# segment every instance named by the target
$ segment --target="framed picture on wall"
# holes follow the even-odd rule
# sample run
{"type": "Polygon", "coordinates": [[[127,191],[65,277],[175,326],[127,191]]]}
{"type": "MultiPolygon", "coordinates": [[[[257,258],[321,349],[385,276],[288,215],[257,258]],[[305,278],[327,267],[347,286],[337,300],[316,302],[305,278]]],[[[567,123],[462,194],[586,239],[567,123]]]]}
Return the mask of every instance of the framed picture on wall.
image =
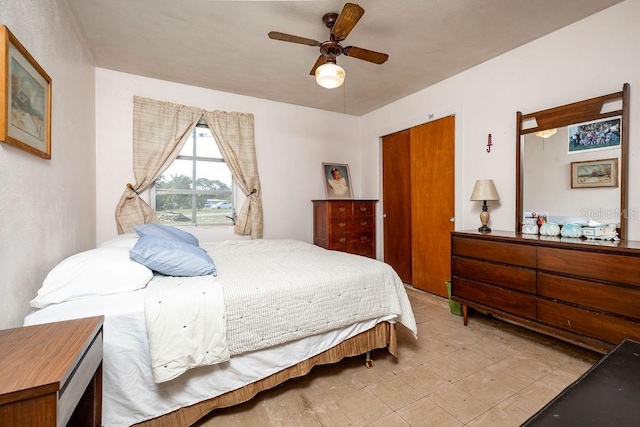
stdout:
{"type": "Polygon", "coordinates": [[[352,191],[348,164],[326,163],[322,163],[323,177],[324,181],[325,193],[327,199],[352,199],[353,195],[352,191]]]}
{"type": "Polygon", "coordinates": [[[11,145],[46,159],[51,159],[51,79],[46,73],[6,26],[0,25],[0,69],[7,78],[0,82],[0,94],[2,106],[0,110],[0,140],[11,145]]]}
{"type": "Polygon", "coordinates": [[[583,188],[606,187],[618,187],[618,158],[612,158],[606,159],[590,161],[574,162],[571,163],[571,188],[583,188]]]}
{"type": "Polygon", "coordinates": [[[568,150],[569,154],[573,154],[581,152],[608,149],[619,148],[621,143],[621,126],[622,118],[619,116],[568,126],[568,150]]]}

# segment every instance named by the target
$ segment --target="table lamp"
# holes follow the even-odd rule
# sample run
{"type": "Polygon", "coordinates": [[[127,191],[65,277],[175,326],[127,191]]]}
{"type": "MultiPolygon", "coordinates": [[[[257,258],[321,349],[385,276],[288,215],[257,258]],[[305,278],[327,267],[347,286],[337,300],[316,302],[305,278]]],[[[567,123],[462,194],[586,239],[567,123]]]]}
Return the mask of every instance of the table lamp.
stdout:
{"type": "Polygon", "coordinates": [[[477,180],[474,187],[470,200],[473,201],[483,201],[482,210],[480,214],[480,218],[482,226],[477,230],[481,232],[490,232],[491,230],[487,225],[491,216],[488,211],[487,201],[495,201],[500,200],[495,186],[493,180],[477,180]]]}

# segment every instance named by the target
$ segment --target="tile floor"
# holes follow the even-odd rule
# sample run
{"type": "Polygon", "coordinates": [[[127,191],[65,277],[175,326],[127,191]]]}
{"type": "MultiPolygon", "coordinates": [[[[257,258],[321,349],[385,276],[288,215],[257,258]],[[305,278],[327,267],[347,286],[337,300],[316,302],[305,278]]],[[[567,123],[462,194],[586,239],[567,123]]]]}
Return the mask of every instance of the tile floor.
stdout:
{"type": "Polygon", "coordinates": [[[247,426],[363,426],[378,427],[413,426],[518,426],[600,359],[602,355],[481,315],[470,315],[468,326],[464,328],[461,317],[450,313],[448,300],[408,287],[408,292],[418,324],[419,339],[415,341],[406,327],[398,326],[399,359],[392,357],[383,349],[371,353],[376,365],[371,369],[364,368],[364,357],[348,358],[334,365],[317,366],[307,376],[291,380],[280,386],[262,393],[247,403],[215,412],[200,423],[200,427],[247,426]]]}

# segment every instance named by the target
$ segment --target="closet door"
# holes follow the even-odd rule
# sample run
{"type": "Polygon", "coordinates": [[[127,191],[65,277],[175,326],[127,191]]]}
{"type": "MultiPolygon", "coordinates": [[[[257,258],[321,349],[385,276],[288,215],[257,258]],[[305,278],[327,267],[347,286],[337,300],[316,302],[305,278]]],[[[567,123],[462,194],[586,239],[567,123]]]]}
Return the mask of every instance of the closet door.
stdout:
{"type": "Polygon", "coordinates": [[[404,283],[412,283],[411,191],[410,130],[406,130],[382,137],[382,156],[383,168],[382,172],[383,188],[383,229],[384,261],[392,266],[404,283]]]}
{"type": "Polygon", "coordinates": [[[455,116],[449,116],[441,119],[411,128],[410,132],[411,184],[411,201],[413,286],[441,296],[447,296],[445,281],[450,280],[450,232],[454,230],[454,224],[451,220],[454,215],[454,168],[455,116]]]}

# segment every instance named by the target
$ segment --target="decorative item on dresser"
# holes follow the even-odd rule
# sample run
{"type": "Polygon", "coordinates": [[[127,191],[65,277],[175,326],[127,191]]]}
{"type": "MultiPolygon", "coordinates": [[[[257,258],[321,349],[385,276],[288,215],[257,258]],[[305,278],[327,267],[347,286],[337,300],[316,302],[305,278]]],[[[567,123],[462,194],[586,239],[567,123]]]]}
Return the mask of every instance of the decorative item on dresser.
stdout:
{"type": "Polygon", "coordinates": [[[597,242],[573,239],[567,243],[557,236],[548,241],[544,236],[523,235],[510,232],[494,232],[490,234],[469,231],[452,233],[452,300],[462,304],[465,326],[468,320],[468,306],[519,325],[604,353],[625,339],[640,340],[640,313],[637,302],[640,296],[640,241],[597,242]]]}
{"type": "Polygon", "coordinates": [[[4,330],[0,331],[0,412],[0,426],[100,426],[102,406],[102,331],[103,317],[100,316],[4,330]]]}
{"type": "Polygon", "coordinates": [[[314,244],[323,248],[342,251],[372,258],[376,258],[375,209],[376,200],[313,200],[314,238],[314,244]]]}
{"type": "Polygon", "coordinates": [[[477,180],[474,187],[470,200],[473,201],[483,201],[482,209],[480,216],[482,226],[477,230],[483,232],[490,232],[491,230],[488,226],[490,215],[488,211],[487,201],[496,201],[500,200],[497,190],[493,181],[494,180],[477,180]]]}

